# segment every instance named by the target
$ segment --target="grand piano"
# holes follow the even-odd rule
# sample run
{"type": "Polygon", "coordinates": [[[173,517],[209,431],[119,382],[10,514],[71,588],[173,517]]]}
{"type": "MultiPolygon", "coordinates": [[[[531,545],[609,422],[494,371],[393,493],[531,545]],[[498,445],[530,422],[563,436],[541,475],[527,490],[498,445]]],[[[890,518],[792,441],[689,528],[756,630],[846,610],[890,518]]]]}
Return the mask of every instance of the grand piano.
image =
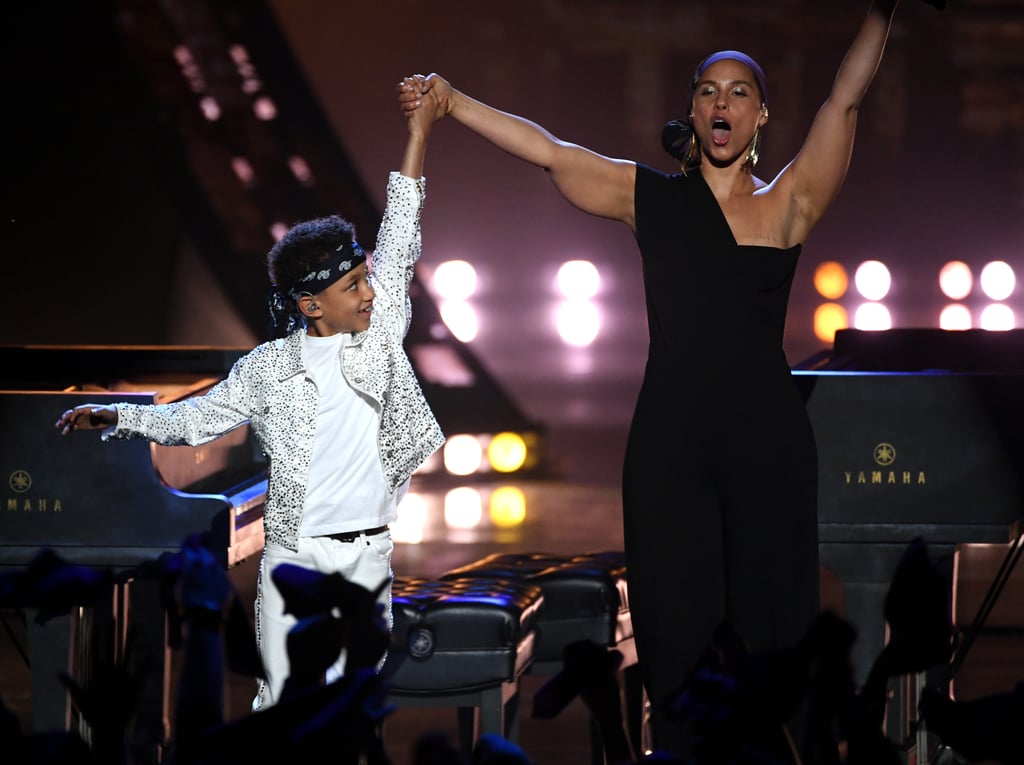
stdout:
{"type": "MultiPolygon", "coordinates": [[[[882,332],[839,331],[831,350],[794,366],[793,375],[804,397],[815,432],[819,456],[819,547],[821,564],[841,581],[846,617],[859,632],[853,651],[855,680],[862,682],[885,643],[884,601],[895,567],[911,539],[922,536],[935,563],[952,578],[952,557],[959,543],[1009,543],[1024,510],[1024,331],[997,332],[907,329],[882,332]]],[[[912,699],[902,699],[887,721],[902,728],[916,716],[912,699]]]]}
{"type": "MultiPolygon", "coordinates": [[[[133,582],[119,591],[112,640],[122,640],[127,624],[156,643],[152,705],[159,708],[166,702],[162,608],[153,582],[131,579],[141,565],[179,550],[186,536],[205,533],[228,568],[261,551],[263,543],[262,515],[267,484],[265,461],[247,425],[202,447],[162,447],[140,439],[102,442],[97,431],[59,435],[53,424],[65,409],[87,402],[162,403],[201,394],[225,376],[244,350],[198,347],[12,346],[0,348],[0,468],[6,479],[0,516],[0,570],[27,567],[44,547],[69,563],[110,568],[120,581],[133,582]]],[[[57,681],[58,672],[87,673],[85,651],[96,653],[95,636],[88,632],[98,622],[87,613],[74,613],[38,624],[27,614],[28,656],[31,663],[33,730],[46,731],[69,727],[73,717],[64,688],[57,681]]],[[[157,709],[152,716],[163,718],[165,710],[157,709]]]]}

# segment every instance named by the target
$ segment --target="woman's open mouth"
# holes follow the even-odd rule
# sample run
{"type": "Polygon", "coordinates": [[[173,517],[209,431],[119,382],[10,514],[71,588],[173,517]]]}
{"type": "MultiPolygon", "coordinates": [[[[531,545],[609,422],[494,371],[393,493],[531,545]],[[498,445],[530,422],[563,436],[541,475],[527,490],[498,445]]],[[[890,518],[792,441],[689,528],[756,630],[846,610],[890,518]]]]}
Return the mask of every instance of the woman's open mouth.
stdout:
{"type": "Polygon", "coordinates": [[[723,119],[719,118],[712,123],[712,139],[716,146],[722,146],[727,143],[731,134],[731,125],[723,119]]]}

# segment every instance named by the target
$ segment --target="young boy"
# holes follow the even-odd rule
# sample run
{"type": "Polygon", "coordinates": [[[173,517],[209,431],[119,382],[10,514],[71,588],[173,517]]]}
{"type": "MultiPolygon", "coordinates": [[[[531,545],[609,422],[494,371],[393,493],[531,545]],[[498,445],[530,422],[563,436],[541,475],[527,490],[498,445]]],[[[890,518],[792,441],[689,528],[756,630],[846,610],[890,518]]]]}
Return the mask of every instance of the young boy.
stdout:
{"type": "MultiPolygon", "coordinates": [[[[257,586],[255,628],[264,671],[252,709],[264,709],[278,701],[289,673],[287,634],[297,620],[284,612],[284,601],[270,574],[279,563],[290,563],[324,573],[336,573],[372,591],[384,585],[378,597],[391,627],[392,540],[389,529],[413,471],[444,442],[444,436],[423,395],[403,346],[410,319],[409,285],[421,250],[420,216],[426,190],[422,172],[427,140],[433,123],[443,115],[436,99],[426,98],[426,108],[407,114],[409,133],[400,172],[389,173],[386,207],[372,260],[372,272],[351,224],[336,215],[297,224],[274,245],[267,258],[272,287],[269,306],[275,324],[286,328],[286,336],[258,346],[237,361],[226,378],[202,396],[162,405],[82,405],[63,413],[55,425],[59,431],[104,429],[102,439],[142,437],[165,445],[203,444],[248,422],[268,460],[269,476],[264,518],[265,542],[257,586]]],[[[344,652],[326,674],[328,683],[343,674],[344,652]]]]}

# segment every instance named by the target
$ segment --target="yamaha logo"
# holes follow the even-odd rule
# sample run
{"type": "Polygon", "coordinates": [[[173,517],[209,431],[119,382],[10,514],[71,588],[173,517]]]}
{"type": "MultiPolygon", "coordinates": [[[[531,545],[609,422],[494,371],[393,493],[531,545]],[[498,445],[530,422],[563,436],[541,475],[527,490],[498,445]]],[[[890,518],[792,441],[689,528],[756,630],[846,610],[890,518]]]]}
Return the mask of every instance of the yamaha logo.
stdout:
{"type": "Polygon", "coordinates": [[[884,442],[877,445],[874,450],[874,459],[877,464],[883,466],[887,466],[892,465],[895,461],[895,448],[890,444],[884,442]]]}
{"type": "Polygon", "coordinates": [[[63,506],[60,498],[44,497],[28,493],[33,486],[33,479],[29,472],[23,469],[15,469],[8,478],[9,495],[0,499],[0,505],[6,511],[32,513],[50,513],[63,511],[63,506]]]}
{"type": "Polygon", "coordinates": [[[873,448],[871,458],[874,466],[861,469],[843,470],[843,482],[849,486],[855,485],[866,486],[918,486],[927,485],[926,472],[917,468],[897,467],[896,462],[897,451],[894,445],[888,442],[880,442],[873,448]]]}
{"type": "Polygon", "coordinates": [[[32,482],[31,475],[26,471],[21,469],[13,471],[9,477],[9,487],[16,493],[22,493],[26,492],[31,488],[32,482]]]}

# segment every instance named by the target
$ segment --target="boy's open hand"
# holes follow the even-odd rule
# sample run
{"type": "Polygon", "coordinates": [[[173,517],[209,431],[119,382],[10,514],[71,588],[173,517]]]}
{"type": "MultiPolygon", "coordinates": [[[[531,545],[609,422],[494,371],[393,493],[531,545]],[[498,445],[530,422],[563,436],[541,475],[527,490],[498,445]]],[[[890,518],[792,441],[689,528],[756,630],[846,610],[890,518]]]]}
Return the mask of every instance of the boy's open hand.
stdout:
{"type": "Polygon", "coordinates": [[[107,428],[116,425],[118,421],[117,409],[112,405],[84,404],[65,411],[55,423],[55,427],[62,435],[66,435],[73,430],[91,430],[107,428]]]}

